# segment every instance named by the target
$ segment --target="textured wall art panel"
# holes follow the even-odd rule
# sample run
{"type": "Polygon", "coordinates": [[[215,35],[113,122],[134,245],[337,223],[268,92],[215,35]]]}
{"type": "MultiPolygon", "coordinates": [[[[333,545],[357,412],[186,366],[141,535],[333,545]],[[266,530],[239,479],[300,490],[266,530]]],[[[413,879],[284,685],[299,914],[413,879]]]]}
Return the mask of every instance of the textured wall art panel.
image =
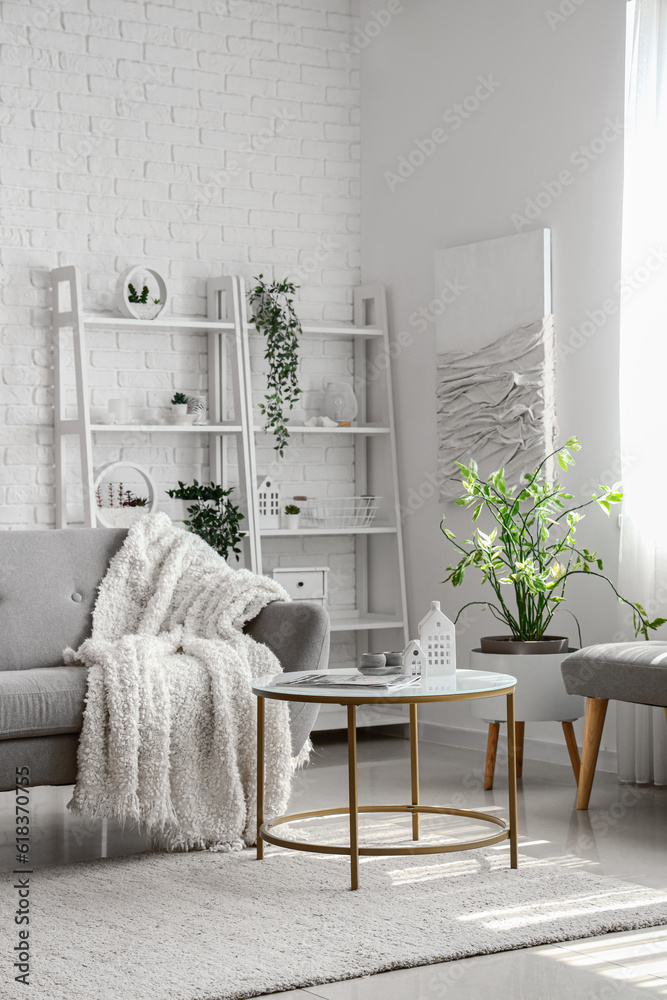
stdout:
{"type": "Polygon", "coordinates": [[[450,352],[437,355],[438,470],[441,500],[452,500],[461,494],[456,461],[466,463],[474,456],[483,474],[504,466],[509,483],[517,483],[523,472],[538,464],[552,448],[556,437],[556,422],[554,392],[554,339],[553,321],[551,315],[528,326],[519,327],[474,353],[450,352]]]}
{"type": "Polygon", "coordinates": [[[511,482],[518,482],[522,472],[537,464],[553,448],[556,437],[554,347],[554,327],[551,312],[550,230],[534,231],[442,250],[435,254],[435,290],[444,304],[436,326],[436,400],[438,439],[437,465],[441,501],[455,499],[461,492],[456,461],[477,460],[483,475],[503,466],[511,482]]]}

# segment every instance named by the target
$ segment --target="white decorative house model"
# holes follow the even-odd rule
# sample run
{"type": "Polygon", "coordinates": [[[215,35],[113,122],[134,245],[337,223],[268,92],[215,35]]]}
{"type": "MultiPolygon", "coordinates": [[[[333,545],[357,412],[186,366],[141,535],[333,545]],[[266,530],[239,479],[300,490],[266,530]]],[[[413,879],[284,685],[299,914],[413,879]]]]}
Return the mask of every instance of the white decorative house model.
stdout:
{"type": "Polygon", "coordinates": [[[418,640],[411,640],[403,652],[403,673],[411,676],[420,675],[424,680],[428,675],[428,660],[418,640]]]}
{"type": "Polygon", "coordinates": [[[426,655],[428,663],[428,672],[430,676],[456,674],[456,652],[455,625],[440,611],[440,602],[432,601],[430,610],[418,625],[421,647],[426,655]]]}
{"type": "Polygon", "coordinates": [[[258,504],[259,528],[280,528],[281,501],[279,487],[270,476],[266,476],[258,485],[258,504]]]}

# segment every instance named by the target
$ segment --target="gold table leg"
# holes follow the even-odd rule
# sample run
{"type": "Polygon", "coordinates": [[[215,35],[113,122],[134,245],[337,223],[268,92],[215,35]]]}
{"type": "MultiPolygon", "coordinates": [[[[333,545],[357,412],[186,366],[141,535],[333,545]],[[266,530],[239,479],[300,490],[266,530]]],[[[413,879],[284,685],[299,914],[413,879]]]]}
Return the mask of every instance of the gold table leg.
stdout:
{"type": "MultiPolygon", "coordinates": [[[[418,737],[417,714],[417,707],[416,703],[410,703],[410,739],[411,761],[411,779],[412,805],[419,805],[419,781],[418,758],[418,737]]],[[[419,840],[420,836],[419,821],[419,812],[413,812],[412,817],[412,836],[413,840],[419,840]]]]}
{"type": "Polygon", "coordinates": [[[351,890],[357,890],[359,885],[358,805],[357,786],[357,753],[356,730],[356,706],[348,703],[347,708],[348,738],[349,799],[350,841],[351,883],[351,890]]]}
{"type": "Polygon", "coordinates": [[[507,696],[508,761],[509,795],[510,833],[510,850],[511,868],[516,869],[518,865],[518,841],[517,818],[517,785],[516,762],[516,739],[514,694],[510,692],[507,696]]]}
{"type": "Polygon", "coordinates": [[[265,699],[261,696],[257,696],[257,787],[256,792],[257,816],[256,860],[262,860],[264,855],[263,842],[260,832],[264,819],[264,759],[265,755],[264,742],[264,719],[265,699]]]}

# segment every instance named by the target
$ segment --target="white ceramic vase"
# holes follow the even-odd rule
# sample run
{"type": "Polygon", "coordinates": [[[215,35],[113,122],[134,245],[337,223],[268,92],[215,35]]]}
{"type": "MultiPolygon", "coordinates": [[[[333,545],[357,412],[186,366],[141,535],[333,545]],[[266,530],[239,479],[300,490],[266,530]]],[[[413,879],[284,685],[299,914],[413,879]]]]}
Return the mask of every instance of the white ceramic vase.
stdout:
{"type": "MultiPolygon", "coordinates": [[[[565,653],[516,655],[496,653],[483,653],[479,648],[470,652],[470,668],[508,674],[517,678],[515,697],[515,716],[518,721],[570,721],[583,717],[585,710],[584,697],[568,695],[565,690],[561,672],[561,664],[565,653]]],[[[504,698],[475,699],[470,702],[472,715],[487,722],[506,722],[506,702],[504,698]]]]}
{"type": "Polygon", "coordinates": [[[282,527],[286,529],[293,530],[298,530],[299,524],[300,514],[282,514],[282,527]]]}

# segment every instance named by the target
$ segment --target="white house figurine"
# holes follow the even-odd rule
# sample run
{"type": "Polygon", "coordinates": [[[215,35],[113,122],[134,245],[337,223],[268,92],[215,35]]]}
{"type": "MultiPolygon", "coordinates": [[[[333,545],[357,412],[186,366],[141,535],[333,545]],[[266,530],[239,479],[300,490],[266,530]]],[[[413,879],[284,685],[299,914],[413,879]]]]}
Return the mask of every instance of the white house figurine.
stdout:
{"type": "Polygon", "coordinates": [[[281,524],[281,500],[279,486],[273,481],[272,477],[268,476],[259,482],[258,487],[258,502],[259,528],[280,528],[281,524]]]}
{"type": "Polygon", "coordinates": [[[429,670],[428,660],[418,640],[412,640],[408,644],[403,653],[403,673],[407,675],[419,675],[424,679],[428,676],[429,670]]]}
{"type": "Polygon", "coordinates": [[[430,610],[418,625],[421,646],[428,660],[428,671],[430,676],[456,674],[456,650],[455,625],[440,611],[440,602],[432,601],[430,610]]]}

